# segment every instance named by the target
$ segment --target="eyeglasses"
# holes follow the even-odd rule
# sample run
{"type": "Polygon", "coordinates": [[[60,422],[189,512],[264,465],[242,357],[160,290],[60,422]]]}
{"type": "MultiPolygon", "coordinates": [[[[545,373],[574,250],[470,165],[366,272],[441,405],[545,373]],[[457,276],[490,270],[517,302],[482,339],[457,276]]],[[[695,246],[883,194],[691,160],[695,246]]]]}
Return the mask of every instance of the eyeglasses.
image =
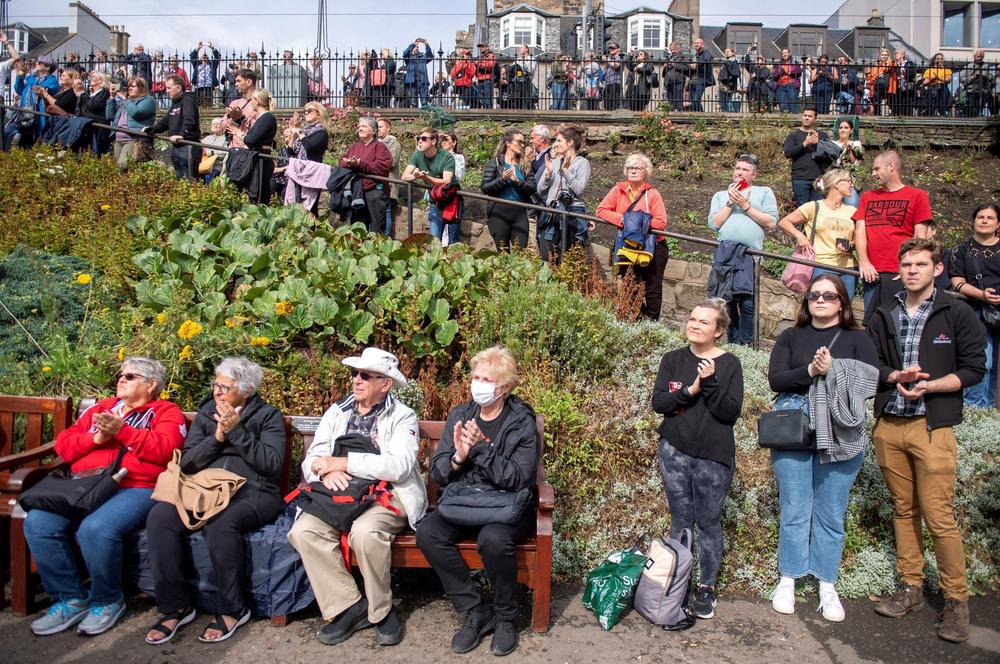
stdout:
{"type": "Polygon", "coordinates": [[[307,108],[304,110],[304,114],[313,113],[317,113],[319,112],[315,109],[311,108],[307,108]]]}
{"type": "Polygon", "coordinates": [[[139,378],[145,379],[146,377],[144,375],[132,372],[127,372],[125,373],[118,373],[116,376],[116,382],[120,382],[123,378],[126,382],[130,382],[139,378]]]}
{"type": "Polygon", "coordinates": [[[812,302],[822,300],[829,302],[835,301],[839,299],[839,295],[835,292],[831,291],[825,292],[810,291],[805,294],[805,299],[812,302]]]}
{"type": "Polygon", "coordinates": [[[211,388],[213,392],[218,392],[222,394],[228,394],[232,390],[234,386],[222,384],[216,381],[211,382],[211,388]]]}
{"type": "Polygon", "coordinates": [[[748,153],[742,153],[737,156],[737,161],[742,161],[750,163],[754,165],[759,165],[759,160],[756,154],[748,153]]]}
{"type": "Polygon", "coordinates": [[[642,166],[629,166],[625,167],[626,172],[627,171],[633,172],[644,171],[646,167],[642,166]]]}
{"type": "Polygon", "coordinates": [[[434,139],[430,136],[419,135],[417,139],[418,142],[425,141],[430,141],[434,139]]]}
{"type": "Polygon", "coordinates": [[[369,381],[375,379],[382,378],[386,377],[378,374],[361,371],[352,368],[351,373],[352,379],[359,377],[364,381],[369,381]]]}

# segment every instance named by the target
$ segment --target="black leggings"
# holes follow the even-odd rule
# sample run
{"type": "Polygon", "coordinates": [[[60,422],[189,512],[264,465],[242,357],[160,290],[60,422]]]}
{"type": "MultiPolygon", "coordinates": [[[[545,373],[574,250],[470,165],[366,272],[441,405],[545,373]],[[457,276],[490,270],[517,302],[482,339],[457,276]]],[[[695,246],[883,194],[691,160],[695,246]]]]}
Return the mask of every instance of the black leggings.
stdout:
{"type": "Polygon", "coordinates": [[[640,312],[641,317],[655,321],[659,320],[662,306],[663,277],[668,260],[669,254],[667,242],[656,242],[652,260],[646,267],[636,267],[620,268],[620,274],[624,275],[627,271],[631,270],[639,281],[644,284],[644,303],[640,312]]]}
{"type": "Polygon", "coordinates": [[[526,247],[529,231],[529,225],[525,208],[497,203],[488,217],[487,224],[490,233],[493,238],[498,251],[509,251],[513,244],[522,249],[526,247]]]}

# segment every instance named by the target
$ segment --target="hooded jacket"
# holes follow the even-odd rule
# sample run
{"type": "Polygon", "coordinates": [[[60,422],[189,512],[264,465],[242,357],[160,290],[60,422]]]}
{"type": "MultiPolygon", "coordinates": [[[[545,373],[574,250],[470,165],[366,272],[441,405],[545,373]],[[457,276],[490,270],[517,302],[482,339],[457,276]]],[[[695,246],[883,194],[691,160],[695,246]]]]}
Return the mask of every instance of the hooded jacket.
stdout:
{"type": "Polygon", "coordinates": [[[114,461],[122,444],[128,449],[121,463],[129,472],[120,484],[124,488],[153,488],[157,478],[171,459],[175,449],[180,448],[187,433],[184,414],[177,405],[169,401],[155,400],[135,409],[125,416],[126,424],[112,439],[98,446],[93,439],[98,430],[92,425],[95,414],[111,411],[120,399],[112,397],[98,402],[86,410],[74,424],[60,433],[55,444],[56,453],[71,464],[71,472],[77,472],[110,466],[114,461]]]}
{"type": "Polygon", "coordinates": [[[275,501],[281,504],[280,479],[286,448],[286,435],[283,416],[279,410],[263,401],[257,394],[251,395],[242,408],[239,421],[220,444],[215,438],[217,408],[211,393],[202,400],[184,445],[180,466],[182,472],[191,475],[207,468],[222,468],[245,478],[246,482],[234,499],[250,502],[259,512],[263,509],[269,512],[275,501]]]}
{"type": "Polygon", "coordinates": [[[480,406],[474,402],[463,403],[452,409],[446,420],[442,437],[434,454],[429,469],[430,477],[442,487],[452,483],[473,484],[488,484],[505,491],[516,492],[528,487],[534,487],[541,446],[533,409],[518,397],[513,395],[507,397],[508,413],[496,438],[490,443],[483,441],[473,447],[460,470],[453,470],[451,459],[455,452],[453,432],[456,423],[475,419],[479,415],[480,406]]]}
{"type": "MultiPolygon", "coordinates": [[[[985,357],[986,335],[985,329],[970,306],[938,288],[919,342],[918,363],[930,381],[952,373],[957,374],[963,388],[974,385],[981,380],[985,372],[985,357]]],[[[896,389],[896,385],[885,382],[891,372],[904,369],[902,365],[898,320],[900,303],[895,299],[890,303],[879,307],[869,324],[868,331],[875,344],[878,358],[879,384],[875,398],[874,415],[880,418],[896,389]]],[[[952,392],[924,394],[927,423],[930,429],[956,425],[962,421],[963,403],[963,389],[952,392]]]]}

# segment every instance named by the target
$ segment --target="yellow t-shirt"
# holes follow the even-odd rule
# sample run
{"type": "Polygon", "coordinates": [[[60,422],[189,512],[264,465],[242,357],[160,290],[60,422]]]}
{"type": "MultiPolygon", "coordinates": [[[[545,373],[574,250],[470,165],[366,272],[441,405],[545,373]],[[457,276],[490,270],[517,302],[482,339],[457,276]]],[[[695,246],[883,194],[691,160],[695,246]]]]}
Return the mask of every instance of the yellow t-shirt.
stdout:
{"type": "MultiPolygon", "coordinates": [[[[854,253],[843,253],[837,246],[837,239],[847,240],[853,248],[854,240],[855,223],[852,218],[857,209],[853,206],[843,204],[836,210],[829,208],[824,201],[819,201],[819,218],[814,243],[814,248],[817,262],[844,268],[855,268],[857,263],[854,253]]],[[[811,237],[813,222],[816,206],[815,202],[808,202],[797,209],[807,219],[802,231],[807,237],[811,237]]]]}

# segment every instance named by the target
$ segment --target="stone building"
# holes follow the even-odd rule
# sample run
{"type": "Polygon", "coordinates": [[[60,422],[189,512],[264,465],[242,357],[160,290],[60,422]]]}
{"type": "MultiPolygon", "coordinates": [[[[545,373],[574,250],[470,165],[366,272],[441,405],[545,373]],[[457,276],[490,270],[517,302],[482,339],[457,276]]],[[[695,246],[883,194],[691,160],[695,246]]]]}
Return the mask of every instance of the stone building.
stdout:
{"type": "Polygon", "coordinates": [[[89,56],[99,50],[107,51],[111,56],[127,54],[129,36],[124,27],[105,23],[93,10],[81,2],[70,2],[68,6],[67,22],[65,26],[45,27],[29,26],[20,21],[4,27],[15,48],[27,58],[31,58],[47,55],[61,61],[70,53],[77,53],[82,60],[87,60],[89,56]]]}

